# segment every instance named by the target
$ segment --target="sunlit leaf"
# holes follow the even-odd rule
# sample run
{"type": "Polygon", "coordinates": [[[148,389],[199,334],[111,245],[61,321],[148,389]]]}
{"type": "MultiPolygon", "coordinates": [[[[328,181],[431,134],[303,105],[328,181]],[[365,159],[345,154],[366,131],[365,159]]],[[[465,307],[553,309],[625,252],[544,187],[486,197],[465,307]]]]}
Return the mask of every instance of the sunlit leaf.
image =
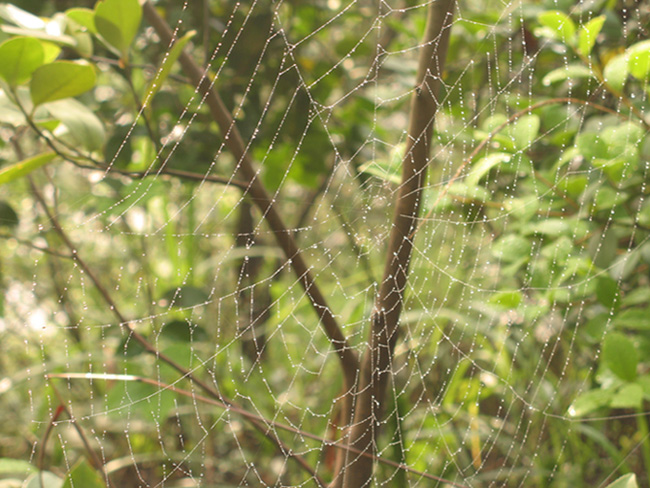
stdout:
{"type": "Polygon", "coordinates": [[[94,19],[95,14],[93,10],[86,8],[73,8],[66,11],[66,15],[75,22],[81,26],[85,28],[91,33],[95,33],[97,32],[94,19]]]}
{"type": "Polygon", "coordinates": [[[638,488],[636,477],[635,473],[629,473],[619,478],[604,488],[638,488]]]}
{"type": "Polygon", "coordinates": [[[590,68],[582,64],[571,64],[564,67],[558,68],[548,73],[542,78],[542,83],[547,86],[560,81],[568,81],[570,82],[574,80],[589,78],[594,77],[590,68]]]}
{"type": "Polygon", "coordinates": [[[30,92],[34,105],[38,105],[43,103],[79,95],[89,90],[94,87],[96,78],[95,71],[92,65],[81,61],[77,62],[67,61],[57,61],[40,67],[34,72],[30,85],[30,92]]]}
{"type": "Polygon", "coordinates": [[[113,47],[121,54],[122,58],[126,58],[130,46],[139,28],[142,16],[142,8],[137,0],[101,0],[95,7],[94,23],[97,31],[107,43],[113,47]]]}
{"type": "Polygon", "coordinates": [[[579,53],[586,57],[589,56],[595,44],[598,35],[603,27],[606,17],[602,15],[592,19],[580,28],[578,39],[578,45],[577,49],[579,53]]]}
{"type": "Polygon", "coordinates": [[[58,156],[53,152],[47,152],[21,161],[0,169],[0,185],[8,183],[26,175],[50,162],[58,156]]]}
{"type": "Polygon", "coordinates": [[[628,67],[628,55],[624,53],[616,56],[607,63],[603,71],[603,76],[606,83],[611,87],[618,91],[622,90],[626,81],[629,72],[628,67]]]}
{"type": "Polygon", "coordinates": [[[42,43],[34,37],[17,37],[8,40],[0,44],[0,75],[9,85],[14,86],[28,81],[33,72],[44,63],[45,55],[45,51],[42,43]]]}
{"type": "Polygon", "coordinates": [[[650,74],[650,40],[646,40],[633,45],[626,51],[628,55],[628,67],[630,74],[640,80],[646,80],[650,74]]]}
{"type": "Polygon", "coordinates": [[[576,29],[575,25],[572,19],[564,13],[559,11],[546,11],[538,15],[538,21],[544,26],[550,29],[555,35],[557,39],[567,44],[571,44],[574,42],[576,29]]]}
{"type": "Polygon", "coordinates": [[[190,31],[175,42],[171,50],[166,54],[162,64],[153,80],[150,83],[145,93],[146,94],[144,100],[150,103],[154,96],[160,89],[171,72],[172,68],[178,59],[187,43],[196,35],[196,31],[190,31]]]}

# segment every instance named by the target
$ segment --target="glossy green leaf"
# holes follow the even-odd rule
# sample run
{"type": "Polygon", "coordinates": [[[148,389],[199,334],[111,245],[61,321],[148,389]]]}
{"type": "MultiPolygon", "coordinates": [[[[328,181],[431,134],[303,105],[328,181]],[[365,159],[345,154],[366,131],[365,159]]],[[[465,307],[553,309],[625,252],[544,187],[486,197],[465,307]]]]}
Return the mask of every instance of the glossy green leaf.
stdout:
{"type": "Polygon", "coordinates": [[[624,334],[617,332],[610,332],[604,339],[602,351],[602,361],[616,376],[625,381],[634,381],[637,375],[636,371],[639,359],[637,350],[631,340],[624,334]]]}
{"type": "Polygon", "coordinates": [[[104,146],[106,139],[106,133],[103,124],[99,119],[88,107],[77,100],[70,98],[60,100],[48,103],[42,106],[56,119],[60,121],[68,130],[68,136],[76,145],[81,146],[90,151],[97,150],[104,146]]]}
{"type": "Polygon", "coordinates": [[[593,73],[590,68],[582,64],[571,64],[564,67],[556,69],[546,74],[542,80],[542,83],[547,86],[560,81],[567,81],[571,82],[575,80],[593,77],[593,73]]]}
{"type": "Polygon", "coordinates": [[[538,21],[553,32],[556,38],[567,44],[574,44],[576,28],[572,19],[564,13],[559,11],[546,11],[538,15],[538,21]]]}
{"type": "Polygon", "coordinates": [[[45,57],[45,51],[41,42],[35,38],[31,37],[17,37],[8,40],[0,44],[0,75],[9,85],[14,86],[28,81],[33,72],[44,63],[45,57]]]}
{"type": "Polygon", "coordinates": [[[102,478],[96,470],[91,467],[85,459],[82,459],[76,464],[66,476],[62,488],[76,488],[80,487],[89,488],[105,488],[105,484],[102,478]]]}
{"type": "Polygon", "coordinates": [[[650,40],[646,40],[638,43],[628,48],[626,52],[628,55],[628,67],[630,74],[640,80],[646,80],[650,74],[650,40]]]}
{"type": "Polygon", "coordinates": [[[629,473],[619,478],[607,486],[606,488],[638,488],[638,484],[636,479],[636,475],[633,473],[629,473]]]}
{"type": "Polygon", "coordinates": [[[139,28],[142,16],[142,8],[137,0],[102,0],[95,7],[94,23],[97,31],[108,44],[116,49],[124,59],[127,57],[129,48],[139,28]]]}
{"type": "Polygon", "coordinates": [[[616,56],[609,60],[603,71],[603,77],[606,83],[612,88],[617,91],[622,91],[629,72],[628,67],[628,55],[625,53],[616,56]]]}
{"type": "Polygon", "coordinates": [[[94,19],[95,14],[93,10],[86,8],[73,8],[66,11],[66,16],[72,20],[92,33],[96,33],[97,32],[94,19]]]}
{"type": "Polygon", "coordinates": [[[603,27],[606,17],[602,15],[592,19],[587,23],[581,27],[578,36],[578,44],[577,49],[579,53],[586,57],[589,56],[595,44],[598,35],[603,27]]]}
{"type": "Polygon", "coordinates": [[[34,105],[39,105],[43,103],[79,95],[93,88],[95,84],[96,76],[93,66],[83,61],[76,62],[68,61],[55,61],[55,62],[39,67],[33,74],[30,86],[30,92],[34,105]]]}
{"type": "Polygon", "coordinates": [[[150,83],[145,93],[146,94],[144,99],[146,103],[150,103],[154,96],[160,89],[171,72],[172,68],[178,59],[187,43],[197,34],[194,30],[187,33],[175,42],[170,51],[166,54],[161,66],[157,72],[155,77],[150,83]]]}
{"type": "Polygon", "coordinates": [[[43,47],[44,53],[44,63],[42,64],[50,63],[56,60],[61,52],[61,47],[54,43],[49,41],[43,40],[41,43],[43,47]]]}
{"type": "Polygon", "coordinates": [[[0,170],[0,185],[8,183],[26,175],[50,162],[58,156],[53,152],[46,152],[48,153],[43,153],[31,158],[26,159],[8,166],[0,170]]]}

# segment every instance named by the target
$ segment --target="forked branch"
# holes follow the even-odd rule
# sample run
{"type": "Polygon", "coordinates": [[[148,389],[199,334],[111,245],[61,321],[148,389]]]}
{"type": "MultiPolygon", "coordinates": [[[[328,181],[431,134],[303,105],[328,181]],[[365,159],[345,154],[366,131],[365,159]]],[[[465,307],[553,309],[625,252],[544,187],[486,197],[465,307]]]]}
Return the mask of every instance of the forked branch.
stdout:
{"type": "MultiPolygon", "coordinates": [[[[232,117],[215,88],[213,81],[209,78],[207,68],[201,68],[185,50],[179,57],[179,61],[186,75],[205,99],[211,114],[220,129],[224,142],[235,158],[238,176],[248,183],[248,191],[254,204],[258,207],[272,231],[278,244],[285,254],[317,314],[325,332],[334,348],[342,364],[347,387],[351,388],[355,381],[359,363],[356,353],[350,346],[324,296],[320,290],[291,233],[285,225],[271,197],[258,177],[258,173],[241,135],[232,117]]],[[[161,18],[149,0],[143,4],[143,13],[164,44],[170,45],[177,38],[165,20],[161,18]]]]}
{"type": "MultiPolygon", "coordinates": [[[[397,195],[383,278],[371,320],[370,335],[362,361],[348,445],[364,452],[375,453],[376,428],[385,398],[386,386],[391,373],[392,356],[397,338],[413,243],[411,236],[417,225],[423,188],[426,182],[426,172],[428,167],[434,118],[438,108],[438,95],[446,58],[455,0],[435,0],[429,4],[427,25],[420,53],[416,85],[411,102],[407,147],[402,162],[402,179],[397,195]]],[[[372,457],[358,456],[352,451],[342,451],[346,457],[339,465],[341,469],[333,486],[344,488],[358,488],[369,485],[372,478],[372,457]]]]}

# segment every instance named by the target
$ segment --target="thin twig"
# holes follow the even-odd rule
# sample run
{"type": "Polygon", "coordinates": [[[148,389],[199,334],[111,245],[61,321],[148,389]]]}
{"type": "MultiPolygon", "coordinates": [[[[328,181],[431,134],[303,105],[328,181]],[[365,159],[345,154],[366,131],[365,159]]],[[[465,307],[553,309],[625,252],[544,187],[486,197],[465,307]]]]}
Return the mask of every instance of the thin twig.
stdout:
{"type": "MultiPolygon", "coordinates": [[[[442,482],[461,488],[465,488],[465,486],[449,480],[417,470],[406,465],[385,458],[334,442],[325,438],[283,423],[278,422],[250,412],[241,406],[231,402],[226,403],[210,398],[205,397],[169,384],[148,378],[134,375],[109,375],[85,373],[57,373],[45,375],[49,379],[59,378],[64,379],[99,379],[119,381],[135,381],[149,384],[163,390],[169,390],[197,401],[216,406],[228,411],[233,412],[247,419],[257,421],[267,426],[267,428],[273,427],[311,439],[340,450],[348,450],[383,464],[388,465],[431,480],[442,482]]],[[[289,456],[296,456],[289,449],[285,454],[289,456]]]]}

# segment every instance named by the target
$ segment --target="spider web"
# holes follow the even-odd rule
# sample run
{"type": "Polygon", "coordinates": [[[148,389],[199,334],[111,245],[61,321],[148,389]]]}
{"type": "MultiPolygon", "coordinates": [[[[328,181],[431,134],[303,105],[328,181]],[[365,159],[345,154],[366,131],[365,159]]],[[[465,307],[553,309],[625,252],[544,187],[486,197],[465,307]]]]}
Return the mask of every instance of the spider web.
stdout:
{"type": "MultiPolygon", "coordinates": [[[[650,383],[607,366],[606,336],[629,338],[642,356],[648,345],[631,320],[645,312],[648,259],[646,127],[630,110],[625,96],[614,97],[604,81],[572,74],[578,57],[538,24],[538,13],[556,8],[570,13],[580,29],[605,8],[601,3],[464,2],[456,4],[449,55],[440,93],[419,226],[413,237],[413,251],[387,396],[376,424],[374,486],[602,486],[628,471],[643,473],[644,407],[633,395],[650,395],[650,383]],[[604,162],[585,148],[614,144],[625,157],[604,162]]],[[[326,482],[334,476],[337,453],[345,444],[344,385],[339,362],[304,289],[254,200],[226,143],[233,133],[219,131],[209,119],[205,96],[180,73],[138,111],[125,108],[104,116],[116,135],[102,171],[61,164],[36,180],[76,250],[104,287],[110,303],[81,263],[59,256],[67,251],[26,189],[8,189],[23,218],[15,236],[2,240],[5,300],[0,326],[4,356],[0,400],[9,420],[2,436],[24,445],[0,449],[3,458],[18,455],[36,464],[43,450],[49,471],[64,474],[84,455],[84,436],[116,486],[318,486],[314,477],[293,461],[298,455],[326,482]],[[168,100],[172,108],[159,115],[159,144],[145,142],[144,119],[168,100]],[[159,357],[161,353],[219,392],[216,400],[159,357]],[[147,355],[130,330],[144,336],[157,353],[147,355]],[[169,169],[199,174],[198,182],[171,175],[169,169]],[[124,167],[125,157],[141,167],[124,167]]],[[[188,2],[167,2],[177,37],[187,25],[208,31],[201,62],[224,99],[264,183],[352,348],[363,355],[383,269],[407,136],[408,117],[428,3],[327,0],[310,6],[297,2],[208,2],[209,15],[201,18],[188,2]]],[[[609,13],[621,15],[623,48],[642,36],[646,7],[636,3],[609,13]]],[[[144,58],[164,43],[150,27],[143,27],[139,48],[144,58]]],[[[106,102],[114,95],[108,74],[94,95],[106,102]]],[[[632,102],[642,110],[647,86],[640,83],[632,102]]],[[[106,73],[113,69],[106,60],[98,66],[106,73]]]]}

